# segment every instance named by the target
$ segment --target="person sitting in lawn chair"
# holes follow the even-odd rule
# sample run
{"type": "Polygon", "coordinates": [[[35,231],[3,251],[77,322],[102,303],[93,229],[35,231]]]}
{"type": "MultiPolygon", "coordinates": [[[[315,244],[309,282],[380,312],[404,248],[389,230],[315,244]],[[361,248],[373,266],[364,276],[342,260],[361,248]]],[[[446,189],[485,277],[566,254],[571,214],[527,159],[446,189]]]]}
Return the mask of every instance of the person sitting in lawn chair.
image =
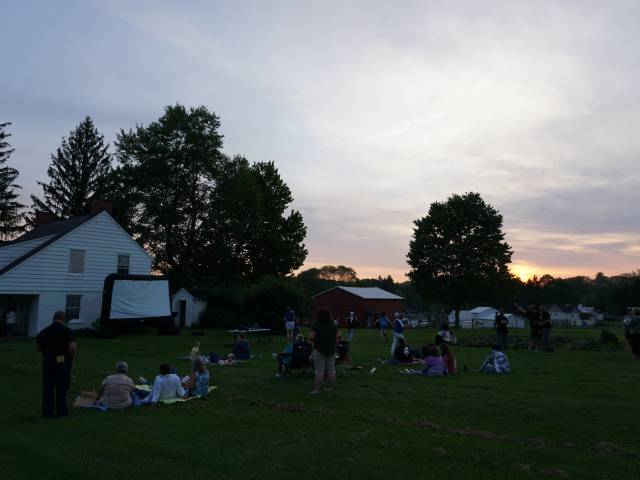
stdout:
{"type": "Polygon", "coordinates": [[[282,353],[277,354],[278,366],[278,370],[277,377],[281,377],[285,375],[288,370],[308,370],[311,366],[310,359],[312,351],[312,345],[305,341],[303,334],[298,334],[293,343],[286,346],[282,353]]]}
{"type": "Polygon", "coordinates": [[[491,353],[486,356],[480,369],[480,372],[500,374],[507,373],[511,373],[510,363],[507,357],[504,353],[499,345],[493,345],[491,353]]]}

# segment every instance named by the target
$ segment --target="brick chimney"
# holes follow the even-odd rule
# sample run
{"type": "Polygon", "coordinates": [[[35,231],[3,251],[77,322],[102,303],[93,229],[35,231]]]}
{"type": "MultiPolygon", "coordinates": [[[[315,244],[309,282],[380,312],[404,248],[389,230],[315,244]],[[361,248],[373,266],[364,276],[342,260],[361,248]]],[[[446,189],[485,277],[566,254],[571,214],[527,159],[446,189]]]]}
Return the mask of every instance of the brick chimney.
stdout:
{"type": "Polygon", "coordinates": [[[40,211],[36,211],[34,220],[35,228],[37,228],[43,225],[59,221],[59,220],[54,214],[47,212],[40,211]]]}
{"type": "Polygon", "coordinates": [[[113,209],[112,201],[94,198],[90,200],[89,205],[89,213],[92,215],[96,214],[102,211],[106,211],[111,214],[113,209]]]}

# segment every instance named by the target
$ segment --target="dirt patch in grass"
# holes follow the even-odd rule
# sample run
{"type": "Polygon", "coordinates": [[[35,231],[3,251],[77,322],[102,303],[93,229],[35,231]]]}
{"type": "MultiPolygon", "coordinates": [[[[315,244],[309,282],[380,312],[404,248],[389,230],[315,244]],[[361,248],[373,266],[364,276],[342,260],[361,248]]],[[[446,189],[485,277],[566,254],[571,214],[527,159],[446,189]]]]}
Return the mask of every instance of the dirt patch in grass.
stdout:
{"type": "Polygon", "coordinates": [[[534,464],[513,464],[512,466],[517,469],[532,474],[539,476],[551,478],[569,478],[569,474],[563,470],[538,466],[534,464]]]}

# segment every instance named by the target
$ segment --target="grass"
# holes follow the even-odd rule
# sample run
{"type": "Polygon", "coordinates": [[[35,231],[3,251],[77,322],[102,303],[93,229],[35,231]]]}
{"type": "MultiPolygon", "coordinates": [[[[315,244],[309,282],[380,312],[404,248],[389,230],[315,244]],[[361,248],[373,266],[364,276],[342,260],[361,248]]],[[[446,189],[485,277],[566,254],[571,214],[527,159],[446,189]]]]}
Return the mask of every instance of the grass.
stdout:
{"type": "MultiPolygon", "coordinates": [[[[515,373],[506,377],[475,373],[487,351],[483,348],[459,347],[455,350],[460,368],[466,364],[470,370],[448,378],[405,377],[397,373],[398,367],[378,365],[375,375],[367,374],[378,358],[388,356],[389,345],[370,331],[357,331],[351,355],[364,369],[340,377],[335,392],[311,396],[312,379],[308,377],[275,378],[275,361],[269,356],[283,346],[283,337],[274,337],[273,343],[256,343],[253,350],[263,358],[234,367],[211,367],[213,383],[221,387],[207,398],[176,405],[159,405],[105,413],[87,409],[73,409],[69,418],[48,420],[40,418],[40,361],[32,340],[11,339],[0,343],[0,360],[3,366],[0,453],[3,479],[120,479],[128,478],[281,479],[292,475],[302,478],[355,478],[380,479],[403,478],[574,478],[579,479],[634,478],[640,468],[640,414],[637,409],[640,362],[634,362],[627,351],[508,352],[515,373]]],[[[133,335],[110,340],[78,338],[79,355],[73,373],[70,400],[81,390],[95,387],[119,359],[129,361],[131,376],[152,378],[160,362],[173,361],[185,374],[189,364],[176,361],[177,354],[188,353],[195,338],[202,343],[201,351],[227,352],[228,335],[221,331],[207,331],[205,337],[133,335]]],[[[406,333],[410,345],[419,345],[432,338],[434,331],[411,330],[406,333]]],[[[557,335],[597,336],[599,331],[558,330],[557,335]]],[[[476,331],[459,334],[466,341],[483,334],[476,331]]]]}

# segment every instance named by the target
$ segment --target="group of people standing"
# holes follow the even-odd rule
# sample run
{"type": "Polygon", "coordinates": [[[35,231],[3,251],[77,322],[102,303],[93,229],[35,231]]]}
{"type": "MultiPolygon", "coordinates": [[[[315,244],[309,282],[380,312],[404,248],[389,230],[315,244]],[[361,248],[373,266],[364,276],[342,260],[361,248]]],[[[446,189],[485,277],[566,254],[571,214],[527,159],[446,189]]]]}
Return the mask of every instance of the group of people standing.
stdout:
{"type": "Polygon", "coordinates": [[[537,307],[531,304],[527,309],[525,314],[530,326],[530,333],[528,349],[530,351],[537,350],[541,340],[546,351],[554,351],[551,342],[551,333],[553,325],[550,314],[545,306],[537,307]]]}

